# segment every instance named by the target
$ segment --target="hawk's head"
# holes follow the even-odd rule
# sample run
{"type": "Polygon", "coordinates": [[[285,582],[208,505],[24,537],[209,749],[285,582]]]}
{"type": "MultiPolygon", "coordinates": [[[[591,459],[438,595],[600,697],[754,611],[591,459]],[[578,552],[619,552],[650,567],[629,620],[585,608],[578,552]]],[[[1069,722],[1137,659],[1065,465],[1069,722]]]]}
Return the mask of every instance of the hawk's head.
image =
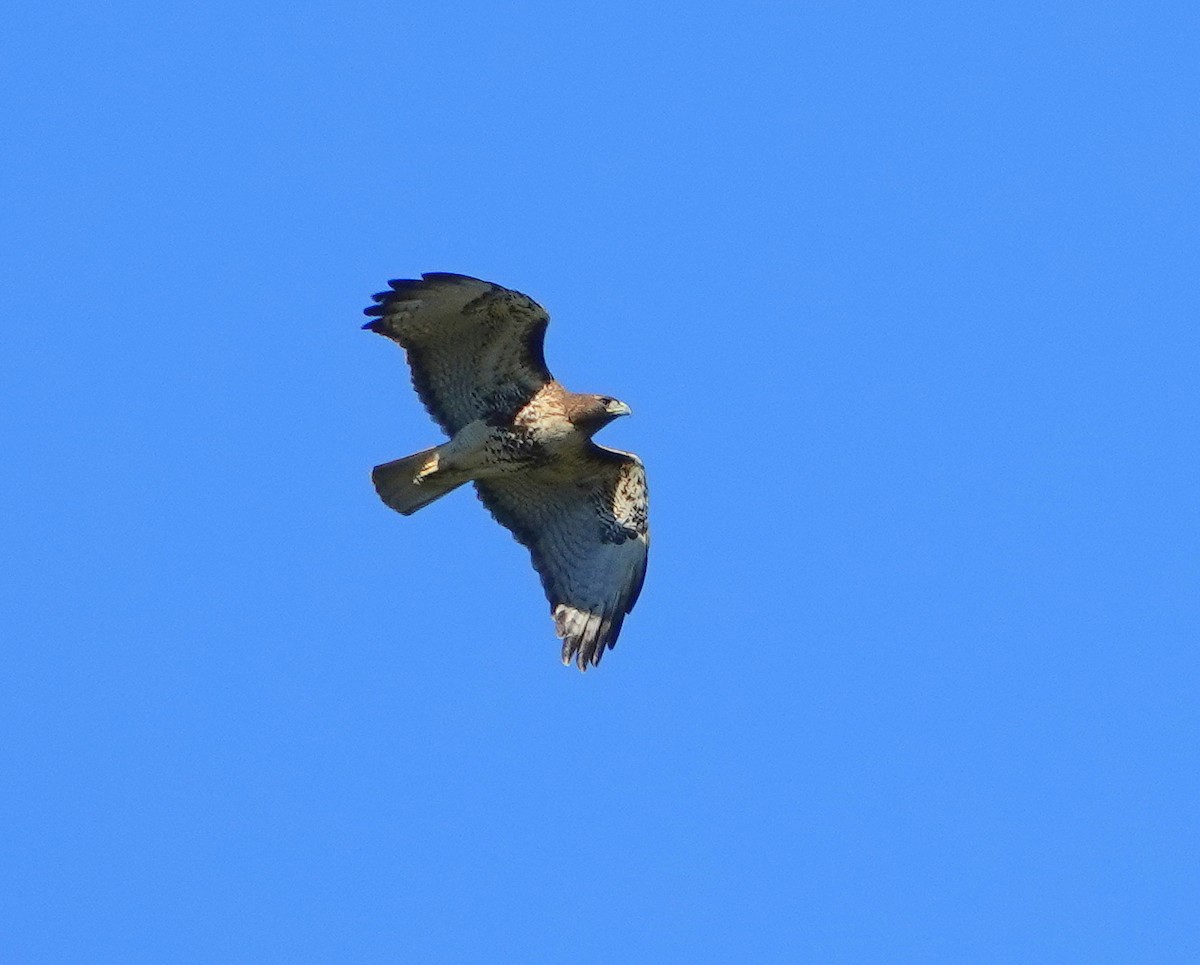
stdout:
{"type": "Polygon", "coordinates": [[[611,397],[598,395],[578,395],[573,396],[567,408],[567,414],[572,424],[589,435],[593,434],[618,417],[632,414],[628,405],[611,397]]]}

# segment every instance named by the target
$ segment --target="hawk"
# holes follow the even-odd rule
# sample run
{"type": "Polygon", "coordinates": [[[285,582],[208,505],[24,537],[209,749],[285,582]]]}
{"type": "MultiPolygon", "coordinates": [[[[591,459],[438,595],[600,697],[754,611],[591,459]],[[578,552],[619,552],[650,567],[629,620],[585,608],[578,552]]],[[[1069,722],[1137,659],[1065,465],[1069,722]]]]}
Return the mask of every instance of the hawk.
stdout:
{"type": "Polygon", "coordinates": [[[394,279],[364,313],[375,318],[363,327],[391,339],[406,351],[416,392],[434,420],[450,438],[448,442],[373,468],[372,480],[384,504],[408,516],[469,481],[492,516],[529,549],[550,605],[565,664],[576,662],[580,670],[599,663],[605,650],[614,646],[626,615],[631,611],[643,586],[648,556],[648,492],[643,464],[635,455],[595,444],[591,436],[613,420],[631,413],[628,405],[609,396],[571,393],[552,377],[544,361],[543,342],[549,319],[546,311],[528,296],[476,278],[451,273],[425,273],[420,280],[394,279]]]}

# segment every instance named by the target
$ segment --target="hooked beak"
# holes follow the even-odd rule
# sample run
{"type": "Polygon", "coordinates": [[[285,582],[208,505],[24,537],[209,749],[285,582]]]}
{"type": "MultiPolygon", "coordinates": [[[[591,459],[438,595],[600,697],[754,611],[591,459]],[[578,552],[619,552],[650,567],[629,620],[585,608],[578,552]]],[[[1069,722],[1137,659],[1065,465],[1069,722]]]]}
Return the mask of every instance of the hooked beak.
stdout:
{"type": "Polygon", "coordinates": [[[620,401],[615,400],[607,406],[607,411],[612,417],[627,416],[632,414],[632,411],[628,405],[620,401]]]}

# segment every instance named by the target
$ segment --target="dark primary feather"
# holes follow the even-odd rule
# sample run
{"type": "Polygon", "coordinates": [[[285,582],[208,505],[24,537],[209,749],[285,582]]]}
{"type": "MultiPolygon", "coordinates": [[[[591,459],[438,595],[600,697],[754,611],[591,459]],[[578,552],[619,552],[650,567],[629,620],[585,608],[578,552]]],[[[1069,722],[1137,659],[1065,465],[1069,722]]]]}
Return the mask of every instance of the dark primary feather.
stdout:
{"type": "Polygon", "coordinates": [[[414,386],[429,413],[449,436],[476,419],[511,418],[541,387],[553,380],[544,361],[544,335],[549,320],[545,310],[526,295],[475,278],[449,273],[425,273],[421,279],[398,279],[390,281],[391,290],[374,295],[377,304],[365,309],[365,314],[378,317],[363,327],[397,341],[407,351],[414,386]]]}

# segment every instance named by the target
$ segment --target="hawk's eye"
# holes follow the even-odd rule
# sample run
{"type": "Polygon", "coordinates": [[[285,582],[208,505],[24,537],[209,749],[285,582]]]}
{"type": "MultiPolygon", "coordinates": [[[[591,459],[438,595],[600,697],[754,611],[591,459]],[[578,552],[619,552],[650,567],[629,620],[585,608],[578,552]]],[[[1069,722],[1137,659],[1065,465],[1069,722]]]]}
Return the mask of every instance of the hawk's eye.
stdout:
{"type": "Polygon", "coordinates": [[[609,397],[602,397],[600,401],[606,406],[611,405],[615,400],[609,397]]]}

